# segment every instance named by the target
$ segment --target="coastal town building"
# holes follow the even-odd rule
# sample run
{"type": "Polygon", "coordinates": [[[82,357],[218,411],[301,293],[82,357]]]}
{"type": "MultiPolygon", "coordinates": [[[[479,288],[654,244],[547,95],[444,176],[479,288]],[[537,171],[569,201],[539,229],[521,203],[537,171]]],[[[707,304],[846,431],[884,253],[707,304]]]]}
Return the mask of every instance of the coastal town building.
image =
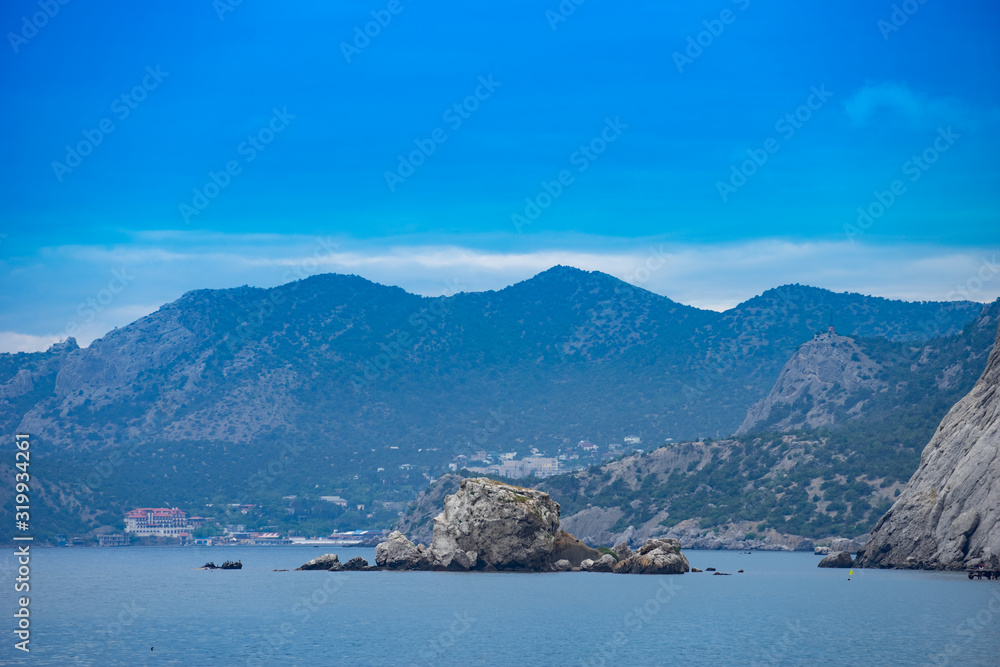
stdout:
{"type": "Polygon", "coordinates": [[[177,508],[137,508],[125,514],[125,533],[130,533],[142,536],[164,536],[177,537],[186,536],[191,531],[201,527],[205,522],[204,517],[188,517],[187,513],[177,508]]]}

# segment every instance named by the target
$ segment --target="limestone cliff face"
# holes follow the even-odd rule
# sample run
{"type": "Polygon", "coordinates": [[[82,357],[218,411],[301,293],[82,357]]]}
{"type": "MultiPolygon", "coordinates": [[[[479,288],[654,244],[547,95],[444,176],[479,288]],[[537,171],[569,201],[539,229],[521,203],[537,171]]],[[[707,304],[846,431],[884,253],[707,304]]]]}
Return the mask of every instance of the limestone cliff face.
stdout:
{"type": "Polygon", "coordinates": [[[740,435],[765,424],[777,431],[785,431],[797,428],[814,428],[832,423],[836,412],[846,409],[856,411],[861,409],[860,401],[850,399],[860,390],[878,391],[886,387],[886,383],[875,378],[880,367],[851,338],[830,333],[822,333],[802,345],[785,365],[775,385],[767,396],[753,405],[735,435],[740,435]]]}
{"type": "Polygon", "coordinates": [[[858,566],[934,569],[954,569],[977,564],[980,560],[1000,565],[1000,331],[986,368],[973,390],[951,409],[924,450],[919,467],[894,505],[875,527],[872,539],[858,556],[858,566]]]}

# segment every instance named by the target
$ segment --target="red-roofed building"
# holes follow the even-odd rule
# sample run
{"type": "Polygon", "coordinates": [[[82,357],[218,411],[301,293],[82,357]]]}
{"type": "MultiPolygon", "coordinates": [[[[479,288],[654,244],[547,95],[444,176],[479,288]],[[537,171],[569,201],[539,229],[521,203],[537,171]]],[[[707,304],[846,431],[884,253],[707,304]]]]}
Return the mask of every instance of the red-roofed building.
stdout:
{"type": "Polygon", "coordinates": [[[140,535],[174,536],[179,537],[192,529],[186,512],[180,510],[176,508],[137,508],[125,514],[125,532],[140,535]]]}

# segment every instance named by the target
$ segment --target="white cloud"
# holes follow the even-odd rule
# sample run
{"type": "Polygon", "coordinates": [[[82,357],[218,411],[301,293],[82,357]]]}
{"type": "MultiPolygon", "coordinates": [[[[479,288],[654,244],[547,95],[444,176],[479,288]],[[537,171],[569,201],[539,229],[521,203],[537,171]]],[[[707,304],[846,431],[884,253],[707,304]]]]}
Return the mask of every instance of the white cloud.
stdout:
{"type": "MultiPolygon", "coordinates": [[[[956,124],[968,129],[978,124],[981,114],[969,108],[959,100],[951,98],[933,98],[910,89],[907,85],[894,82],[884,82],[878,84],[868,83],[843,102],[845,111],[852,122],[859,127],[873,125],[896,126],[902,121],[913,128],[932,129],[940,125],[956,124]]],[[[987,113],[984,118],[996,118],[996,110],[987,113]]]]}
{"type": "Polygon", "coordinates": [[[2,331],[0,334],[0,352],[8,352],[12,353],[23,352],[32,352],[43,351],[47,349],[53,344],[60,341],[60,336],[50,335],[43,335],[39,336],[8,331],[2,331]]]}

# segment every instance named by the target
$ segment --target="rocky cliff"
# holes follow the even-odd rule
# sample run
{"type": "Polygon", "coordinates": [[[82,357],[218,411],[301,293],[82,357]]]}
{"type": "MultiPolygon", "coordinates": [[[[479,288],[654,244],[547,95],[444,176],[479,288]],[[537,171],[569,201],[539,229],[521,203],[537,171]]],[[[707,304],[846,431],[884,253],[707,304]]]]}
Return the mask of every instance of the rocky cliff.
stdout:
{"type": "Polygon", "coordinates": [[[877,378],[880,367],[852,338],[824,332],[801,346],[783,368],[777,382],[767,396],[753,405],[736,433],[740,435],[764,424],[777,431],[786,431],[798,428],[814,428],[832,423],[837,412],[845,408],[856,413],[862,409],[863,401],[851,400],[860,390],[877,391],[884,389],[888,383],[877,378]]]}
{"type": "Polygon", "coordinates": [[[923,452],[919,467],[894,505],[877,524],[871,540],[857,558],[858,566],[934,569],[956,569],[986,561],[996,566],[1000,561],[1000,331],[989,359],[986,369],[972,390],[949,411],[923,452]]]}

